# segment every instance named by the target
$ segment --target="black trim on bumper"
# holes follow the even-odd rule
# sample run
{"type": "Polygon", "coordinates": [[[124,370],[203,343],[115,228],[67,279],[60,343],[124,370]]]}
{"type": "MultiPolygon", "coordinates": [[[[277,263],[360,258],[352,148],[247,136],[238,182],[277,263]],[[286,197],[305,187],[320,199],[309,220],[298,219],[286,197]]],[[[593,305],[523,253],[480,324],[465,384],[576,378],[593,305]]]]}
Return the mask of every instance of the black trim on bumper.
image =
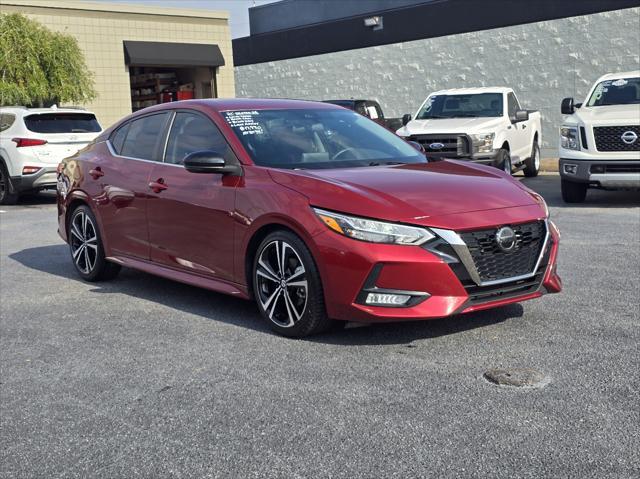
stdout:
{"type": "Polygon", "coordinates": [[[33,174],[17,176],[11,177],[11,181],[14,191],[20,192],[35,191],[46,189],[55,189],[57,184],[57,173],[55,167],[44,167],[40,170],[33,174]]]}

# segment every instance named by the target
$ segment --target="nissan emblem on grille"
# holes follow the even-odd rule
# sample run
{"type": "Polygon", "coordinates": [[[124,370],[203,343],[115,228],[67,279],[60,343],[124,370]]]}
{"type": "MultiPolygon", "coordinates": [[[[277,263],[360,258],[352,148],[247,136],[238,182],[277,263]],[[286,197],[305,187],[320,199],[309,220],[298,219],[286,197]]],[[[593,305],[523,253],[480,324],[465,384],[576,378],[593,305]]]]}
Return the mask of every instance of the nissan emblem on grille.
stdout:
{"type": "Polygon", "coordinates": [[[626,144],[631,144],[635,143],[638,138],[638,135],[633,131],[628,130],[624,132],[621,137],[622,141],[626,144]]]}
{"type": "Polygon", "coordinates": [[[501,250],[505,252],[509,252],[514,250],[517,243],[517,239],[515,231],[511,227],[506,226],[499,229],[496,233],[495,238],[498,245],[501,250]]]}

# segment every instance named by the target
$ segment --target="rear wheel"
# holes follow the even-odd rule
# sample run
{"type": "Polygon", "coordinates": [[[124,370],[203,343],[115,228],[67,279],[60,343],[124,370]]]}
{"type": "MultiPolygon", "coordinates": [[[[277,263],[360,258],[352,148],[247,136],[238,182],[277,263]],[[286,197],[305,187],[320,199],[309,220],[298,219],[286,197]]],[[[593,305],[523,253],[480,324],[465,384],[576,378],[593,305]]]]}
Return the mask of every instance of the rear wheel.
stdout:
{"type": "Polygon", "coordinates": [[[531,156],[525,162],[525,167],[523,171],[526,177],[534,177],[538,175],[540,168],[540,149],[537,141],[535,141],[532,148],[531,156]]]}
{"type": "Polygon", "coordinates": [[[120,266],[106,260],[102,241],[95,217],[88,206],[83,205],[73,210],[68,229],[68,235],[70,250],[76,271],[84,280],[92,282],[111,279],[115,277],[120,270],[120,266]]]}
{"type": "Polygon", "coordinates": [[[19,197],[18,193],[12,191],[11,179],[5,166],[1,160],[0,163],[0,204],[5,205],[11,205],[16,203],[19,197]]]}
{"type": "Polygon", "coordinates": [[[261,314],[276,333],[291,337],[301,337],[329,330],[336,323],[326,315],[322,285],[317,268],[309,250],[301,239],[289,231],[277,231],[267,236],[259,246],[253,265],[253,282],[254,294],[261,314]]]}
{"type": "Polygon", "coordinates": [[[580,203],[585,200],[588,186],[587,184],[568,181],[562,178],[561,183],[561,191],[563,200],[568,203],[580,203]]]}

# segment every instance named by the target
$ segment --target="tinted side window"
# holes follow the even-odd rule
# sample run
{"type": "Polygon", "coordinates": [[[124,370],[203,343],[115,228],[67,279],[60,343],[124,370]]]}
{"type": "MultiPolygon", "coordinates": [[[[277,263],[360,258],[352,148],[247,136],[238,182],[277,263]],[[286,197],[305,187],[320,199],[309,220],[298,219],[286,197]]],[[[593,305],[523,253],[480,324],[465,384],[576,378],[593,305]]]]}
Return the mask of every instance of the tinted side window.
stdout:
{"type": "Polygon", "coordinates": [[[516,111],[520,109],[520,106],[514,94],[509,92],[508,97],[508,114],[510,118],[516,117],[515,116],[516,111]]]}
{"type": "Polygon", "coordinates": [[[162,133],[169,113],[161,113],[134,120],[130,122],[127,134],[120,154],[123,156],[148,160],[159,160],[158,147],[163,137],[162,133]]]}
{"type": "Polygon", "coordinates": [[[167,144],[165,162],[175,164],[182,164],[185,157],[189,154],[196,151],[209,150],[217,152],[229,163],[236,162],[235,156],[228,145],[225,139],[213,122],[202,116],[197,114],[185,112],[178,112],[174,120],[167,144]]]}
{"type": "Polygon", "coordinates": [[[113,148],[117,154],[121,154],[122,149],[129,127],[130,123],[126,123],[126,124],[117,129],[110,137],[110,141],[113,148]]]}
{"type": "Polygon", "coordinates": [[[15,115],[7,113],[2,113],[4,114],[0,114],[0,131],[4,131],[11,127],[15,120],[15,115]]]}

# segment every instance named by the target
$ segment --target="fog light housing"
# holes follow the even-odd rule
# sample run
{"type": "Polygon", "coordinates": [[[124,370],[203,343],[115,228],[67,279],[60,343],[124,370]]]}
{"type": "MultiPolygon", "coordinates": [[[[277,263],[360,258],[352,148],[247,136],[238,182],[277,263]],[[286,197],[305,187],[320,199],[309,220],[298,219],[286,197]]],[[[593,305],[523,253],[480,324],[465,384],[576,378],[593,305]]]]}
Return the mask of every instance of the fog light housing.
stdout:
{"type": "Polygon", "coordinates": [[[403,306],[407,304],[412,297],[412,296],[403,294],[381,293],[373,293],[369,292],[367,296],[365,302],[368,305],[396,306],[403,306]]]}
{"type": "Polygon", "coordinates": [[[563,170],[565,174],[574,175],[576,175],[578,170],[578,165],[576,164],[564,164],[563,166],[563,170]]]}

